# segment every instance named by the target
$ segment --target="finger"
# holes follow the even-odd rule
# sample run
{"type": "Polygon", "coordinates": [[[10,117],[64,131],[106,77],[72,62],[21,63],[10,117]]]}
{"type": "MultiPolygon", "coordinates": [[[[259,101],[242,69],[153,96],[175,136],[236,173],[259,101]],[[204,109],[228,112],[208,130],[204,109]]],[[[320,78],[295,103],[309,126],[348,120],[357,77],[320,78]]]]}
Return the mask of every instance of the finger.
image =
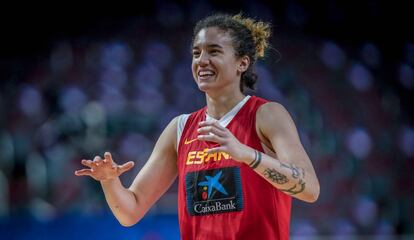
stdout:
{"type": "Polygon", "coordinates": [[[206,151],[208,152],[205,153],[210,154],[218,152],[227,152],[225,151],[224,151],[224,147],[215,147],[217,148],[213,148],[206,151]]]}
{"type": "Polygon", "coordinates": [[[89,160],[87,160],[83,159],[81,162],[82,165],[92,168],[93,161],[89,160]]]}
{"type": "Polygon", "coordinates": [[[102,165],[103,163],[103,162],[100,156],[95,156],[95,158],[94,158],[92,166],[97,166],[95,167],[102,165]]]}
{"type": "Polygon", "coordinates": [[[223,138],[216,135],[199,135],[197,136],[198,140],[204,141],[208,141],[217,143],[222,144],[225,142],[223,138]]]}
{"type": "Polygon", "coordinates": [[[134,162],[130,161],[124,164],[119,166],[119,170],[121,174],[129,170],[134,166],[134,162]]]}
{"type": "Polygon", "coordinates": [[[200,124],[199,125],[200,127],[211,126],[216,122],[218,121],[202,121],[198,123],[200,124]]]}
{"type": "Polygon", "coordinates": [[[110,152],[105,152],[104,157],[104,158],[103,162],[107,163],[111,163],[112,165],[113,161],[112,156],[110,152]]]}
{"type": "Polygon", "coordinates": [[[207,127],[202,127],[197,130],[199,134],[207,134],[212,133],[216,135],[221,137],[225,137],[226,135],[224,134],[227,134],[223,131],[214,126],[205,126],[207,127]]]}
{"type": "Polygon", "coordinates": [[[220,125],[219,121],[201,121],[203,122],[199,122],[199,126],[201,127],[208,126],[214,126],[221,130],[225,130],[224,131],[228,129],[220,125]]]}
{"type": "Polygon", "coordinates": [[[218,122],[220,121],[214,121],[212,125],[217,128],[223,131],[226,131],[228,129],[224,127],[218,122]]]}
{"type": "Polygon", "coordinates": [[[78,176],[91,176],[93,172],[93,170],[91,169],[83,169],[75,171],[75,175],[78,176]]]}

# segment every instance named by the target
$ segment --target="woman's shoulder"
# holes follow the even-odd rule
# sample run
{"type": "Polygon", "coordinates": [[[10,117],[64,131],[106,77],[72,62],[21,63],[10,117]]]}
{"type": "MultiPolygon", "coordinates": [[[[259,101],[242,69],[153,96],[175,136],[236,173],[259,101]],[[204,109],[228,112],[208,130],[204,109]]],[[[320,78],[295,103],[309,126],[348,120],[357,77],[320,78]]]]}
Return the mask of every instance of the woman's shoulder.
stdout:
{"type": "Polygon", "coordinates": [[[258,110],[262,112],[262,114],[266,114],[278,112],[287,112],[286,108],[280,103],[272,101],[265,100],[267,101],[261,105],[258,110]]]}
{"type": "Polygon", "coordinates": [[[261,105],[258,109],[256,115],[256,120],[259,125],[263,125],[274,126],[278,124],[279,122],[289,120],[291,119],[290,113],[288,111],[281,103],[271,101],[267,101],[267,102],[261,105]]]}

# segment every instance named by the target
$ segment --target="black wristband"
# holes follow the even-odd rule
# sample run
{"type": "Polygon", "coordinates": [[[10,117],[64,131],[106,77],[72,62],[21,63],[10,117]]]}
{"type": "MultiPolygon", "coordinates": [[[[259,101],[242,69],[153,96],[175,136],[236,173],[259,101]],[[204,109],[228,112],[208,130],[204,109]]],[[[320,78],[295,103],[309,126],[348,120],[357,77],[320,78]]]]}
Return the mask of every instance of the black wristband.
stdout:
{"type": "Polygon", "coordinates": [[[261,152],[256,150],[256,154],[257,158],[254,162],[254,164],[250,167],[253,169],[254,169],[260,164],[262,156],[261,152]]]}
{"type": "Polygon", "coordinates": [[[255,155],[254,159],[249,165],[249,167],[252,167],[255,163],[257,160],[257,150],[255,150],[255,155]]]}

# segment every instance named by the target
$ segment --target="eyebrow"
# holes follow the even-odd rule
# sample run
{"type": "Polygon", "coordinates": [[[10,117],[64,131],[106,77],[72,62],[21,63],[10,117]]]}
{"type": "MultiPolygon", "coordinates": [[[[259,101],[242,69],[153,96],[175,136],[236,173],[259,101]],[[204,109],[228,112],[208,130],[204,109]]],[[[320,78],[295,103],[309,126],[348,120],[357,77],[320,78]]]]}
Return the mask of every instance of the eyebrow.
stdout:
{"type": "MultiPolygon", "coordinates": [[[[207,47],[210,48],[218,48],[222,49],[223,47],[221,45],[217,44],[207,44],[207,47]]],[[[199,46],[193,46],[192,49],[199,48],[199,46]]]]}

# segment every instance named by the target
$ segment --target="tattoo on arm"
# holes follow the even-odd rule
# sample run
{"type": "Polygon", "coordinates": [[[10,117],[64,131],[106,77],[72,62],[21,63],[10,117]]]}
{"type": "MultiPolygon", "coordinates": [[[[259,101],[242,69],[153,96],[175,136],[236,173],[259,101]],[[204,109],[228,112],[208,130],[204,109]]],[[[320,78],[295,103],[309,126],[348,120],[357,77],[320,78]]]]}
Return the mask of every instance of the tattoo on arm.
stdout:
{"type": "Polygon", "coordinates": [[[303,168],[296,167],[296,166],[292,164],[288,164],[280,163],[281,167],[284,167],[290,169],[292,172],[292,177],[296,179],[301,178],[299,179],[304,179],[304,177],[305,173],[303,168]]]}
{"type": "Polygon", "coordinates": [[[291,195],[293,195],[303,192],[305,188],[306,183],[301,179],[300,179],[298,184],[296,184],[291,188],[287,189],[279,189],[282,191],[291,195]],[[297,190],[295,190],[298,186],[299,185],[300,188],[297,190]]]}
{"type": "Polygon", "coordinates": [[[284,184],[284,183],[288,182],[288,180],[286,176],[280,173],[274,169],[267,168],[263,173],[264,176],[269,179],[273,182],[277,183],[278,184],[284,184]]]}
{"type": "MultiPolygon", "coordinates": [[[[291,170],[292,174],[291,176],[295,179],[299,179],[299,182],[292,187],[288,189],[279,189],[282,191],[288,194],[293,195],[298,194],[304,191],[305,187],[306,184],[304,180],[305,172],[303,168],[296,167],[295,165],[291,164],[287,164],[281,163],[281,167],[283,167],[287,168],[291,170]]],[[[264,172],[263,173],[264,176],[269,179],[273,182],[279,184],[279,185],[287,183],[289,180],[286,176],[274,169],[266,168],[264,172]]]]}

